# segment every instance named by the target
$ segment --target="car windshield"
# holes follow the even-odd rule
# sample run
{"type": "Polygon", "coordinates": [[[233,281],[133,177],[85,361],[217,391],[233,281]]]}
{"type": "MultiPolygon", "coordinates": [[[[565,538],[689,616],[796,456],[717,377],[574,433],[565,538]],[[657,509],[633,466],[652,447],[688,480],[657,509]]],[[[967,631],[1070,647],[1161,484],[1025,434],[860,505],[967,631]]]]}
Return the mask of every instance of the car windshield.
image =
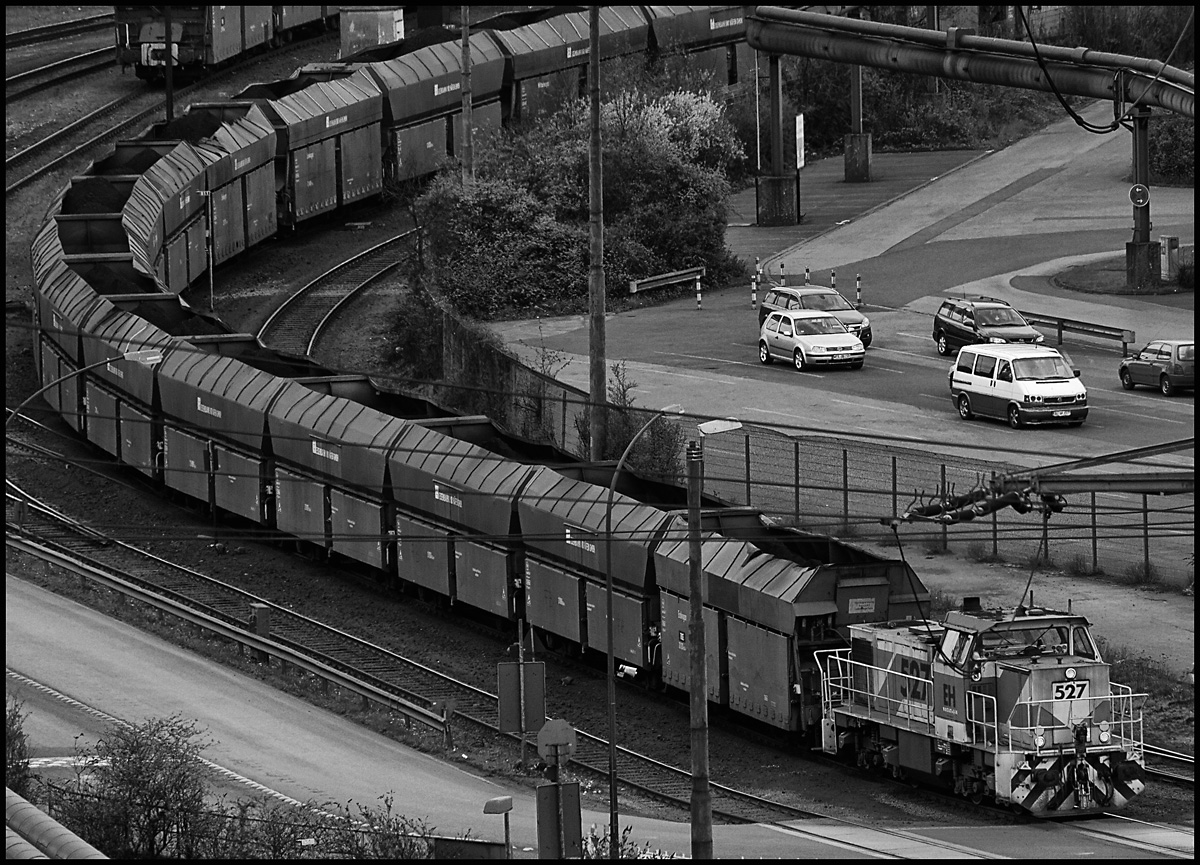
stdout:
{"type": "Polygon", "coordinates": [[[976,323],[984,326],[1022,326],[1027,324],[1015,310],[1008,308],[987,308],[976,310],[976,323]]]}
{"type": "Polygon", "coordinates": [[[1013,361],[1013,366],[1017,380],[1034,380],[1067,379],[1074,378],[1073,370],[1062,357],[1047,356],[1043,357],[1018,359],[1013,361]]]}
{"type": "Polygon", "coordinates": [[[802,301],[804,308],[823,311],[836,310],[849,310],[853,308],[846,299],[839,294],[833,293],[826,293],[803,296],[802,301]]]}
{"type": "Polygon", "coordinates": [[[1190,361],[1194,362],[1194,343],[1190,343],[1177,346],[1177,356],[1180,361],[1190,361]]]}
{"type": "Polygon", "coordinates": [[[845,326],[835,318],[822,318],[809,319],[796,319],[796,334],[815,335],[847,332],[845,326]]]}

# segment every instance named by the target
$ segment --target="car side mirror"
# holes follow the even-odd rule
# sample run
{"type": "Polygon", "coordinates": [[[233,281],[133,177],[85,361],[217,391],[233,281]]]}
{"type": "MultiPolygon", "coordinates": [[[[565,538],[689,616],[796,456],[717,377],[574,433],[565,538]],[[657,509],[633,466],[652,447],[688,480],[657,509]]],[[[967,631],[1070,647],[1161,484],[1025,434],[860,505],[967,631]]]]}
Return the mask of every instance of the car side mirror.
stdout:
{"type": "Polygon", "coordinates": [[[1081,377],[1081,370],[1077,369],[1075,370],[1074,371],[1074,375],[1077,379],[1081,377]]]}

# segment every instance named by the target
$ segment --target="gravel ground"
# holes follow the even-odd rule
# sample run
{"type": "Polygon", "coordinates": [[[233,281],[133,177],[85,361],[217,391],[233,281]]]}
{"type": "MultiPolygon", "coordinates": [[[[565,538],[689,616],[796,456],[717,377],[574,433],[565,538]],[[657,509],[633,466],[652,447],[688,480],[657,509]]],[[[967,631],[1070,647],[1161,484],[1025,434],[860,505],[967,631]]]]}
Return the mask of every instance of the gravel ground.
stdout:
{"type": "MultiPolygon", "coordinates": [[[[60,421],[37,437],[66,455],[65,461],[12,457],[7,475],[102,528],[138,526],[141,540],[157,552],[362,636],[489,689],[494,687],[496,662],[509,659],[510,635],[489,634],[409,599],[381,596],[342,577],[327,567],[288,555],[269,545],[232,542],[232,554],[216,552],[212,524],[169,504],[121,476],[106,481],[71,466],[96,460],[98,454],[71,437],[60,421]]],[[[892,825],[934,821],[970,824],[998,819],[891,783],[735,735],[719,717],[714,717],[711,738],[712,779],[830,814],[892,825]]],[[[274,239],[215,275],[217,311],[241,330],[253,331],[278,293],[300,286],[333,264],[401,230],[401,218],[381,208],[363,207],[312,233],[274,239]],[[368,222],[364,230],[348,230],[347,222],[368,222]]],[[[30,278],[28,246],[52,192],[66,183],[70,170],[6,201],[6,402],[13,406],[36,389],[26,308],[30,278]]],[[[689,766],[687,704],[664,702],[661,698],[622,685],[618,699],[619,740],[633,749],[656,752],[677,765],[689,766]]],[[[598,734],[606,729],[606,683],[600,672],[549,658],[547,677],[551,715],[598,734]]],[[[389,323],[391,298],[381,292],[359,316],[354,338],[339,338],[335,365],[345,369],[386,369],[390,346],[389,323]]],[[[516,764],[521,756],[504,742],[461,738],[451,758],[489,772],[536,780],[516,764]]],[[[37,107],[37,117],[71,118],[104,100],[114,82],[101,77],[46,96],[37,107]]],[[[1130,816],[1191,823],[1195,798],[1155,789],[1136,802],[1130,816]]],[[[252,81],[285,77],[304,61],[328,57],[328,46],[303,57],[295,51],[195,99],[229,95],[252,81]]],[[[1194,743],[1191,693],[1158,729],[1191,752],[1194,743]]],[[[6,119],[8,153],[26,141],[35,123],[15,110],[6,119]]],[[[590,806],[604,808],[607,794],[603,785],[585,778],[584,787],[590,806]]],[[[660,814],[655,806],[622,795],[622,809],[660,814]]],[[[9,570],[37,579],[22,562],[8,555],[9,570]]],[[[207,284],[192,292],[196,305],[207,305],[207,284]]],[[[371,715],[361,720],[387,729],[388,721],[371,715]]]]}

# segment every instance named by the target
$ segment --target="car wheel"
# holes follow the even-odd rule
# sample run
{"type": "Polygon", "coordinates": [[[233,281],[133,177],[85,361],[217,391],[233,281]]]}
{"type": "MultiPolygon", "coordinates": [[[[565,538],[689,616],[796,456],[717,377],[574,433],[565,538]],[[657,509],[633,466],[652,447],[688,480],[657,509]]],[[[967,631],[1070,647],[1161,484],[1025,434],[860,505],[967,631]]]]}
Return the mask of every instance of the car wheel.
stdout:
{"type": "Polygon", "coordinates": [[[1168,375],[1162,375],[1160,379],[1160,391],[1165,396],[1171,396],[1174,392],[1174,387],[1168,375]]]}
{"type": "Polygon", "coordinates": [[[857,370],[862,369],[864,365],[864,361],[858,361],[850,365],[852,369],[857,370]]]}
{"type": "Polygon", "coordinates": [[[1077,420],[1075,421],[1071,421],[1066,424],[1070,427],[1081,427],[1084,421],[1080,420],[1077,420]]]}
{"type": "Polygon", "coordinates": [[[1008,421],[1010,426],[1014,429],[1020,429],[1022,422],[1019,408],[1015,405],[1010,405],[1008,411],[1008,421]]]}
{"type": "Polygon", "coordinates": [[[862,340],[864,348],[869,348],[872,342],[872,337],[868,336],[862,340]]]}
{"type": "Polygon", "coordinates": [[[959,395],[957,402],[957,408],[961,418],[964,420],[971,420],[974,416],[970,406],[970,401],[968,395],[964,393],[959,395]]]}
{"type": "Polygon", "coordinates": [[[1126,390],[1131,390],[1135,387],[1130,372],[1126,369],[1122,369],[1119,374],[1122,387],[1126,390]]]}
{"type": "Polygon", "coordinates": [[[797,371],[803,371],[806,366],[805,360],[801,349],[797,348],[794,352],[793,361],[794,366],[797,371]]]}
{"type": "Polygon", "coordinates": [[[936,339],[938,353],[943,356],[947,356],[951,353],[951,349],[945,334],[943,333],[939,333],[936,339]]]}
{"type": "Polygon", "coordinates": [[[767,345],[765,341],[760,341],[759,346],[759,359],[762,364],[768,365],[773,361],[767,345]]]}

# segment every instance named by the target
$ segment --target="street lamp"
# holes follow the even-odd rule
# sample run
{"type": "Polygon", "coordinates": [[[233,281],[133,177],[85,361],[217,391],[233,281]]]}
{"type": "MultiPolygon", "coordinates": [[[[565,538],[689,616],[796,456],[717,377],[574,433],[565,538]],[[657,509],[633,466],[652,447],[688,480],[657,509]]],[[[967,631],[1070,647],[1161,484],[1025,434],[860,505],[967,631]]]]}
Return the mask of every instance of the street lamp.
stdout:
{"type": "Polygon", "coordinates": [[[690,734],[692,773],[691,810],[691,847],[693,859],[712,859],[713,853],[711,799],[709,763],[705,634],[703,616],[703,576],[700,520],[703,467],[703,436],[740,429],[742,425],[735,419],[706,421],[698,425],[701,443],[689,442],[687,451],[688,536],[689,540],[689,674],[690,734]]]}
{"type": "Polygon", "coordinates": [[[616,715],[615,656],[613,620],[614,616],[612,556],[612,510],[616,484],[624,463],[638,440],[658,418],[667,413],[683,413],[683,406],[672,404],[659,409],[631,439],[618,461],[613,473],[607,500],[605,527],[605,551],[607,626],[607,664],[609,764],[610,823],[609,846],[610,858],[618,858],[619,844],[616,761],[616,715]]]}
{"type": "Polygon", "coordinates": [[[162,354],[160,350],[154,349],[125,351],[121,356],[104,359],[84,366],[57,378],[41,387],[28,397],[10,413],[5,422],[6,432],[10,423],[34,400],[52,388],[69,379],[118,360],[132,361],[152,366],[162,361],[162,354]]]}

